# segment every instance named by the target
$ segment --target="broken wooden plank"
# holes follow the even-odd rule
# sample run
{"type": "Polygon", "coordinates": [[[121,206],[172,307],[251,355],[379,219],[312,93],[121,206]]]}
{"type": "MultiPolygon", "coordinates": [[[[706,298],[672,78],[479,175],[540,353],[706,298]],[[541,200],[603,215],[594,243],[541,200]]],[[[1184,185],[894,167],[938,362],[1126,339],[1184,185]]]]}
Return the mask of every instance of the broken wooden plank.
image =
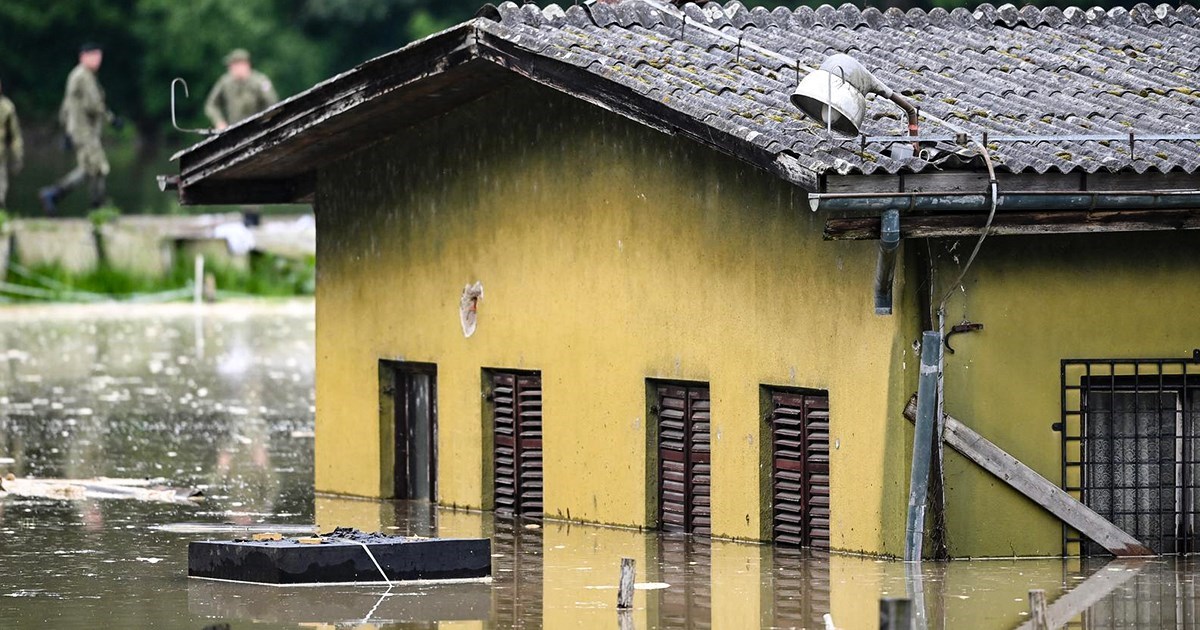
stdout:
{"type": "MultiPolygon", "coordinates": [[[[1057,211],[996,213],[989,235],[1015,235],[1190,230],[1200,229],[1200,210],[1119,210],[1115,211],[1057,211]]],[[[943,215],[902,216],[900,222],[901,238],[955,237],[978,235],[986,223],[987,213],[978,213],[943,215]]],[[[877,216],[832,218],[826,221],[824,236],[826,240],[871,240],[879,238],[881,219],[877,216]]]]}
{"type": "MultiPolygon", "coordinates": [[[[1075,618],[1082,614],[1136,576],[1145,566],[1145,560],[1135,559],[1121,559],[1112,561],[1067,592],[1062,595],[1046,608],[1046,625],[1050,628],[1059,628],[1065,626],[1075,618]]],[[[1020,626],[1017,630],[1032,630],[1036,627],[1031,619],[1020,626]]]]}
{"type": "MultiPolygon", "coordinates": [[[[945,432],[942,439],[957,451],[1026,496],[1061,520],[1118,557],[1143,556],[1155,555],[1153,551],[1124,531],[1076,499],[1023,463],[948,414],[944,414],[945,432]]],[[[904,409],[904,417],[915,422],[917,404],[915,394],[904,409]]]]}

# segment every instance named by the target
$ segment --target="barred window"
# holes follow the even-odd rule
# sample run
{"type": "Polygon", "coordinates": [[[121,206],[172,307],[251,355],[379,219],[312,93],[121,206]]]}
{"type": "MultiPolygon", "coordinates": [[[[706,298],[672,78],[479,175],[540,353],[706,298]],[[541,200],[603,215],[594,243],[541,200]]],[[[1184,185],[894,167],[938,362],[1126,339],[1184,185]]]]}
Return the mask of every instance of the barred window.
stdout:
{"type": "MultiPolygon", "coordinates": [[[[1130,359],[1126,360],[1063,360],[1062,365],[1062,421],[1056,426],[1062,433],[1062,486],[1089,507],[1160,554],[1187,553],[1197,550],[1196,525],[1200,486],[1200,362],[1177,359],[1130,359]]],[[[1105,550],[1064,526],[1064,553],[1101,554],[1105,550]]]]}

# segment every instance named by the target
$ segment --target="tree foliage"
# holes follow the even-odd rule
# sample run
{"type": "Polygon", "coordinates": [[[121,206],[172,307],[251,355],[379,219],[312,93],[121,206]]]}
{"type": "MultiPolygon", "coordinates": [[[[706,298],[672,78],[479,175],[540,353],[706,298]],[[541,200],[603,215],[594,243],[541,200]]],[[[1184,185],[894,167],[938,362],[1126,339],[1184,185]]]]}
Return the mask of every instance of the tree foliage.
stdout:
{"type": "Polygon", "coordinates": [[[251,50],[256,67],[271,76],[283,96],[293,94],[338,71],[472,16],[480,0],[169,0],[3,0],[0,4],[0,81],[27,121],[47,123],[54,120],[68,70],[76,63],[79,45],[92,40],[105,46],[105,62],[100,74],[112,110],[135,122],[142,133],[154,135],[169,124],[170,81],[177,76],[186,79],[192,91],[191,99],[178,104],[180,120],[201,125],[200,104],[206,92],[223,70],[222,57],[237,46],[251,50]]]}

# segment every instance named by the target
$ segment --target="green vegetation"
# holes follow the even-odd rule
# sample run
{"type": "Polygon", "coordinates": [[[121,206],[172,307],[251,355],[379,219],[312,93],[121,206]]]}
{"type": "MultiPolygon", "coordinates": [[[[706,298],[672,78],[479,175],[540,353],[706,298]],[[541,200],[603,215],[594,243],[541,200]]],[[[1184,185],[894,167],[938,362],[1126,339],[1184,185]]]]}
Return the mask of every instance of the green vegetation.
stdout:
{"type": "Polygon", "coordinates": [[[28,123],[53,123],[67,73],[75,63],[79,44],[94,40],[105,46],[106,54],[101,74],[111,109],[134,122],[139,136],[156,137],[169,128],[169,83],[175,77],[183,77],[192,86],[192,99],[180,103],[180,123],[204,125],[200,104],[208,88],[224,70],[221,59],[231,48],[246,47],[253,53],[255,65],[273,78],[282,96],[292,95],[327,77],[381,53],[471,17],[483,2],[479,0],[250,0],[82,0],[70,2],[46,2],[42,0],[6,0],[0,4],[0,80],[28,123]]]}
{"type": "Polygon", "coordinates": [[[119,217],[121,213],[119,209],[110,205],[93,210],[88,213],[87,217],[92,224],[94,228],[99,228],[107,224],[113,223],[119,217]]]}
{"type": "MultiPolygon", "coordinates": [[[[116,300],[166,301],[191,299],[194,275],[191,261],[179,260],[165,277],[157,278],[114,268],[103,262],[89,272],[73,273],[57,263],[25,267],[17,263],[9,266],[6,282],[10,286],[0,290],[0,301],[93,301],[116,300]]],[[[252,296],[266,296],[279,297],[312,295],[315,288],[315,259],[295,260],[267,254],[257,254],[251,257],[249,269],[240,269],[231,265],[211,264],[205,270],[214,277],[219,297],[252,296]]]]}

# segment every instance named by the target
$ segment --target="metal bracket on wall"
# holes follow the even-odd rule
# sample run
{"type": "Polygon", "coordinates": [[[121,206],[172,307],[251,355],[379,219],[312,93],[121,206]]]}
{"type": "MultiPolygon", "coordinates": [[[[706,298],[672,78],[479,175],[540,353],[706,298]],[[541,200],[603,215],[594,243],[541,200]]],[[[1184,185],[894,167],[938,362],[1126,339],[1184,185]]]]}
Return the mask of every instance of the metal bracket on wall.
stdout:
{"type": "Polygon", "coordinates": [[[965,321],[952,327],[944,336],[944,343],[948,352],[954,355],[955,351],[951,346],[949,342],[952,335],[963,333],[983,330],[984,326],[982,323],[976,323],[965,321]]]}

